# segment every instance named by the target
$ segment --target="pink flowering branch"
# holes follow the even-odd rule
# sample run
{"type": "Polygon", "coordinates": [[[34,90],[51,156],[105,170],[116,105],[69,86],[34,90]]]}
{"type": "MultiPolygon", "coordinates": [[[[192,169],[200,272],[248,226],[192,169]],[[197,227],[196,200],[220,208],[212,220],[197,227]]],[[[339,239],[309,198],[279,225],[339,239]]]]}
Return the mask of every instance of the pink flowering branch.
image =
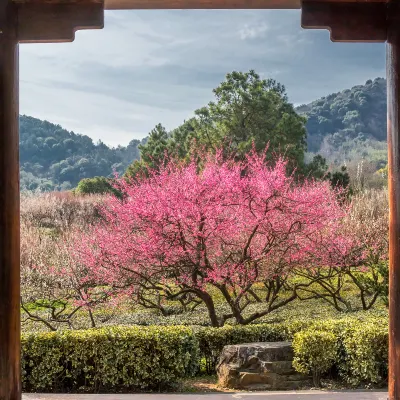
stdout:
{"type": "Polygon", "coordinates": [[[190,293],[206,305],[212,325],[219,326],[228,318],[234,317],[238,323],[247,324],[296,299],[299,286],[294,287],[290,296],[281,296],[282,289],[287,289],[287,279],[297,267],[308,268],[311,254],[328,265],[336,263],[325,256],[327,241],[337,229],[347,210],[338,202],[338,193],[325,182],[307,181],[301,184],[296,183],[293,177],[286,174],[286,162],[279,158],[272,164],[267,163],[264,156],[253,151],[241,162],[223,158],[218,150],[216,156],[205,156],[200,170],[196,161],[185,164],[170,160],[156,171],[149,171],[149,177],[134,181],[118,180],[118,187],[124,194],[123,200],[110,196],[101,210],[103,221],[77,236],[73,247],[74,258],[87,267],[87,278],[124,294],[144,300],[143,291],[149,284],[161,292],[172,283],[177,291],[169,297],[179,297],[181,293],[190,293]],[[245,309],[256,297],[254,286],[258,283],[265,284],[269,292],[264,301],[266,310],[244,317],[245,309]],[[229,315],[218,316],[210,290],[211,286],[220,291],[232,311],[229,315]]]}

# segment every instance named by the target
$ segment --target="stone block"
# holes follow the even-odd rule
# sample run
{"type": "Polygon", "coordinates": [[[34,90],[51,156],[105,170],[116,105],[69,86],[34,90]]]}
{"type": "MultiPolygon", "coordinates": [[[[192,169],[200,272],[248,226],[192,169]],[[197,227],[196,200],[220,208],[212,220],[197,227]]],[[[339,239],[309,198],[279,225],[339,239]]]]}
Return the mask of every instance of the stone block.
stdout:
{"type": "Polygon", "coordinates": [[[290,342],[259,342],[225,346],[221,354],[217,369],[219,385],[225,387],[234,389],[255,390],[296,390],[310,383],[310,377],[297,373],[292,366],[293,356],[293,350],[290,342]]]}

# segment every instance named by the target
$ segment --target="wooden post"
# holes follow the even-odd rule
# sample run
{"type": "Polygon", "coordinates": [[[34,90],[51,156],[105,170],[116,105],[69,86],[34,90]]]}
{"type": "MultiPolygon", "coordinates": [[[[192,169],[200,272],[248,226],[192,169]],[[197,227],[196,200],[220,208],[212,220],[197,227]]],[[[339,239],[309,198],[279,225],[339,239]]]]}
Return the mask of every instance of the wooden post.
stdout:
{"type": "Polygon", "coordinates": [[[389,400],[400,400],[400,23],[400,5],[398,1],[392,1],[388,9],[388,30],[387,53],[387,74],[388,96],[388,136],[389,196],[390,215],[389,226],[389,266],[390,270],[389,277],[389,400]]]}
{"type": "Polygon", "coordinates": [[[17,30],[17,12],[16,7],[10,0],[0,0],[0,400],[19,400],[21,396],[20,361],[20,283],[19,210],[19,179],[18,98],[18,53],[17,30]]]}

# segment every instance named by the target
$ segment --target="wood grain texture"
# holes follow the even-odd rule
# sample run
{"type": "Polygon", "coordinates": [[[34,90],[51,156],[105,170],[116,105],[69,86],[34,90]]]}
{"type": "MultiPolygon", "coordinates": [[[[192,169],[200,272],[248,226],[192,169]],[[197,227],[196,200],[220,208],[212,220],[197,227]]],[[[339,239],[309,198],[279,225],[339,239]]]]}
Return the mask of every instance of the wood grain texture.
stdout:
{"type": "Polygon", "coordinates": [[[387,4],[383,3],[354,3],[322,2],[315,0],[304,0],[302,6],[302,11],[301,24],[303,28],[310,29],[328,29],[331,33],[331,40],[337,42],[385,42],[387,38],[387,4]]]}
{"type": "Polygon", "coordinates": [[[83,4],[87,5],[88,4],[99,3],[103,4],[103,0],[13,0],[14,3],[19,4],[43,5],[47,5],[68,4],[83,4]]]}
{"type": "Polygon", "coordinates": [[[17,10],[15,5],[5,0],[0,0],[0,160],[0,400],[19,400],[21,396],[20,361],[20,304],[19,221],[19,181],[18,98],[18,48],[16,31],[17,27],[17,10]]]}
{"type": "Polygon", "coordinates": [[[300,0],[105,0],[105,8],[109,10],[124,9],[205,9],[296,9],[300,8],[300,0]]]}
{"type": "Polygon", "coordinates": [[[400,400],[400,3],[396,0],[389,5],[388,14],[387,72],[388,96],[388,146],[389,186],[389,282],[389,400],[400,400]]]}
{"type": "MultiPolygon", "coordinates": [[[[301,0],[105,0],[105,8],[110,10],[115,9],[297,9],[301,8],[301,0]]],[[[360,3],[364,4],[369,3],[386,3],[387,0],[318,0],[322,3],[332,2],[339,3],[360,3]]]]}
{"type": "MultiPolygon", "coordinates": [[[[301,7],[301,0],[105,0],[105,9],[115,10],[118,9],[297,9],[301,7]]],[[[17,3],[22,4],[60,4],[64,3],[71,4],[84,3],[86,4],[99,2],[99,0],[13,0],[17,3]]],[[[386,3],[388,0],[318,0],[322,3],[330,2],[339,3],[386,3]]]]}
{"type": "Polygon", "coordinates": [[[60,3],[56,4],[50,3],[23,3],[18,4],[18,40],[22,43],[27,43],[66,42],[70,42],[74,40],[76,31],[83,29],[100,29],[104,27],[104,5],[102,1],[95,1],[89,0],[70,3],[60,3]]]}

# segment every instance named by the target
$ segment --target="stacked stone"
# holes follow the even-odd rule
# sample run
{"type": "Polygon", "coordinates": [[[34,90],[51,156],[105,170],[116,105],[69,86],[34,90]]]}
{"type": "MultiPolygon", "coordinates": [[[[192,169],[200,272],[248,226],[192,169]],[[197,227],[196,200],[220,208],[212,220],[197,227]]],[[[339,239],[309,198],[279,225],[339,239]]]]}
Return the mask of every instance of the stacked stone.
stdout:
{"type": "Polygon", "coordinates": [[[220,357],[217,370],[219,385],[227,388],[247,390],[296,390],[301,388],[310,384],[310,378],[295,371],[292,365],[294,355],[292,347],[290,342],[262,342],[260,343],[254,343],[225,346],[220,357]]]}

